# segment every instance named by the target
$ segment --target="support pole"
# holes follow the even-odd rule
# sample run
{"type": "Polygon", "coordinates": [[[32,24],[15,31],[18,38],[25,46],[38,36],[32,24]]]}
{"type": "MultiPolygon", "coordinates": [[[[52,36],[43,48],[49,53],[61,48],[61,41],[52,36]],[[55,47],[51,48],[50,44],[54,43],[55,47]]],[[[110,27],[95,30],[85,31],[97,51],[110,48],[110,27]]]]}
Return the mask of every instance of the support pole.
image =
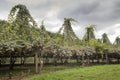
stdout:
{"type": "Polygon", "coordinates": [[[84,63],[85,57],[84,59],[84,54],[82,54],[82,66],[85,66],[85,61],[84,63]]]}
{"type": "Polygon", "coordinates": [[[36,73],[38,73],[38,53],[36,51],[35,56],[35,61],[36,73]]]}

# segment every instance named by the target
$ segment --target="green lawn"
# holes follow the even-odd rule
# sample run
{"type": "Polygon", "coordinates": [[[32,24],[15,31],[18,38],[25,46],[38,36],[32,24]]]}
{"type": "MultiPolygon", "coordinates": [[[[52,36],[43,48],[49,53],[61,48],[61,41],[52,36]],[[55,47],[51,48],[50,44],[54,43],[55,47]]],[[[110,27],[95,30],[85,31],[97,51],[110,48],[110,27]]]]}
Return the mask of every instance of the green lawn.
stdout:
{"type": "Polygon", "coordinates": [[[25,79],[26,80],[120,80],[120,65],[100,65],[102,66],[98,66],[82,67],[78,67],[70,69],[71,68],[67,69],[58,71],[46,73],[44,73],[40,75],[41,74],[34,75],[30,77],[25,79]]]}

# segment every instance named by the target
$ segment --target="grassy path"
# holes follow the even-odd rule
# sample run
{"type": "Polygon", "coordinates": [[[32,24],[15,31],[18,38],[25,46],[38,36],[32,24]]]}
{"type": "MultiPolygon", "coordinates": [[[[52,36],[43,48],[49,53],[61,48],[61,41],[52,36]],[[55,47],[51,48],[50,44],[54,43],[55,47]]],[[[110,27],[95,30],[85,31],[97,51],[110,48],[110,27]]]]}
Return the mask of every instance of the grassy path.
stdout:
{"type": "Polygon", "coordinates": [[[30,77],[24,80],[120,80],[120,65],[100,65],[102,66],[97,66],[83,67],[79,67],[71,69],[67,69],[59,71],[52,72],[48,73],[46,73],[39,75],[35,75],[30,77]]]}

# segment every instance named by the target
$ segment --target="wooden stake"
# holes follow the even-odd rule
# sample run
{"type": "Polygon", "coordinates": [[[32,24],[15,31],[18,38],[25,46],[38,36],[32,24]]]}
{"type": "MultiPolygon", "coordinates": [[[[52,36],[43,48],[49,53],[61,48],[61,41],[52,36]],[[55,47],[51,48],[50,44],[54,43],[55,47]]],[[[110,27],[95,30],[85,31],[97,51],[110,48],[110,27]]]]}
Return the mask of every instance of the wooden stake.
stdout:
{"type": "Polygon", "coordinates": [[[36,51],[35,56],[35,61],[36,73],[38,73],[38,53],[36,51]]]}

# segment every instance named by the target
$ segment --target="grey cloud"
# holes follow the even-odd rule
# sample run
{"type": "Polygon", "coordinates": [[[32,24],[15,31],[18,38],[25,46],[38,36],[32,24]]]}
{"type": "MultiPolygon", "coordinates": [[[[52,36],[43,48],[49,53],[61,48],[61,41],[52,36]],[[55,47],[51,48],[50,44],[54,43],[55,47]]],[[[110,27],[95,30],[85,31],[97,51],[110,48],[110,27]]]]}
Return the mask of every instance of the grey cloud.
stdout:
{"type": "Polygon", "coordinates": [[[7,1],[6,0],[2,0],[0,3],[0,13],[2,11],[6,11],[10,9],[10,7],[12,4],[7,3],[7,1]]]}
{"type": "MultiPolygon", "coordinates": [[[[43,16],[42,17],[48,13],[52,9],[56,10],[56,7],[61,11],[57,14],[59,15],[54,17],[57,17],[62,20],[63,20],[64,17],[71,17],[81,21],[83,21],[83,23],[87,23],[91,22],[98,23],[108,22],[108,23],[112,21],[113,22],[112,20],[116,20],[115,21],[119,19],[120,8],[119,7],[120,1],[118,0],[91,0],[92,1],[84,0],[59,0],[61,1],[57,0],[44,0],[42,4],[42,1],[41,0],[39,1],[40,0],[35,0],[36,2],[40,2],[36,4],[38,5],[28,5],[27,3],[28,8],[29,8],[31,13],[36,17],[41,16],[39,17],[43,16]]],[[[36,3],[33,1],[32,1],[32,2],[36,3]]]]}
{"type": "Polygon", "coordinates": [[[76,7],[72,7],[69,9],[64,10],[63,8],[63,11],[58,15],[62,18],[66,16],[65,15],[68,17],[72,17],[83,22],[83,25],[85,22],[85,24],[89,23],[87,24],[94,23],[99,24],[103,25],[101,24],[107,24],[105,23],[109,24],[113,23],[112,24],[116,21],[117,23],[119,18],[120,20],[119,13],[119,8],[117,7],[112,6],[116,3],[112,0],[110,2],[110,0],[108,1],[102,1],[104,2],[100,1],[94,1],[90,3],[86,3],[82,4],[79,2],[75,5],[79,5],[76,7]]]}

